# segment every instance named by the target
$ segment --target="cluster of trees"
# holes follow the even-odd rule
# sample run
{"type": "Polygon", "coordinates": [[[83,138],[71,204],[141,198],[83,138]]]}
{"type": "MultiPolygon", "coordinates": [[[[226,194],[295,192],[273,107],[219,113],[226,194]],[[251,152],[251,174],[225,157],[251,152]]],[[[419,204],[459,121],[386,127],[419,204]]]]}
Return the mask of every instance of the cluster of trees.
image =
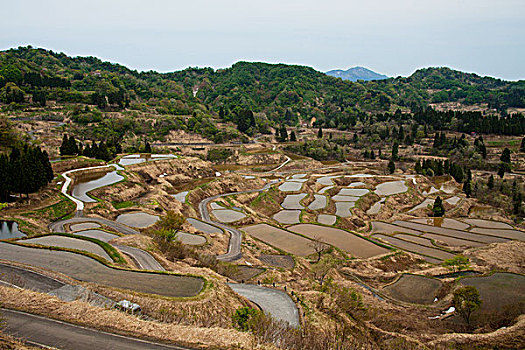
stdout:
{"type": "MultiPolygon", "coordinates": [[[[85,147],[79,142],[75,140],[74,136],[69,136],[65,133],[60,148],[60,153],[62,156],[67,155],[81,155],[92,158],[101,159],[105,161],[108,161],[114,158],[117,154],[122,152],[121,146],[118,142],[114,145],[109,145],[104,142],[105,141],[101,141],[97,144],[94,140],[90,144],[86,144],[85,147]]],[[[149,146],[149,152],[146,153],[151,153],[151,146],[146,142],[146,150],[149,146]]]]}
{"type": "Polygon", "coordinates": [[[14,147],[9,154],[0,154],[0,201],[6,201],[11,193],[22,194],[30,195],[29,194],[37,191],[48,184],[54,177],[53,173],[47,152],[43,151],[39,148],[26,145],[21,148],[14,147]]]}
{"type": "MultiPolygon", "coordinates": [[[[462,167],[448,159],[444,160],[434,159],[425,159],[421,161],[419,159],[415,164],[415,169],[416,173],[421,174],[428,176],[439,176],[447,174],[451,175],[458,183],[462,183],[465,178],[465,173],[462,167]]],[[[467,173],[471,171],[468,170],[467,173]]]]}
{"type": "Polygon", "coordinates": [[[434,149],[446,149],[448,150],[453,149],[457,147],[464,147],[468,146],[468,142],[466,139],[465,134],[462,134],[460,138],[455,137],[452,139],[447,138],[445,133],[443,132],[436,132],[434,137],[433,146],[434,149]]]}
{"type": "Polygon", "coordinates": [[[345,146],[341,146],[336,142],[331,141],[323,138],[323,139],[308,140],[300,143],[286,146],[285,150],[289,152],[309,157],[319,161],[330,160],[344,161],[347,152],[345,146]]]}

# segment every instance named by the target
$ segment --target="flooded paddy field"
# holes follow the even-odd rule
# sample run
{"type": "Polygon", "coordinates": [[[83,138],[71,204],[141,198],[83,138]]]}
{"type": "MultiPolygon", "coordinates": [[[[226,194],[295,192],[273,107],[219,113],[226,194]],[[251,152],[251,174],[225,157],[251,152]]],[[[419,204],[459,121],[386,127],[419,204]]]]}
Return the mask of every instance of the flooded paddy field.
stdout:
{"type": "Polygon", "coordinates": [[[202,245],[206,243],[206,238],[202,236],[197,235],[184,232],[178,232],[175,239],[180,242],[184,244],[191,245],[202,245]]]}
{"type": "Polygon", "coordinates": [[[246,217],[246,214],[243,213],[235,210],[227,209],[216,209],[211,211],[212,214],[217,220],[221,222],[228,223],[234,222],[242,219],[246,217]]]}
{"type": "Polygon", "coordinates": [[[336,223],[337,219],[338,218],[334,215],[324,214],[319,214],[317,218],[317,222],[321,224],[328,225],[333,225],[336,223]]]}
{"type": "Polygon", "coordinates": [[[124,177],[118,174],[116,170],[107,173],[104,175],[98,178],[83,182],[80,178],[76,184],[72,187],[71,194],[74,198],[87,203],[93,203],[97,201],[90,197],[87,193],[98,188],[110,185],[118,182],[124,179],[124,177]]]}
{"type": "Polygon", "coordinates": [[[90,230],[86,230],[74,232],[75,235],[93,238],[97,239],[101,241],[106,242],[110,241],[119,237],[118,235],[109,233],[105,231],[92,229],[90,230]]]}
{"type": "Polygon", "coordinates": [[[187,218],[186,221],[193,227],[197,230],[208,234],[221,233],[223,233],[222,229],[193,218],[187,218]]]}
{"type": "Polygon", "coordinates": [[[134,154],[132,155],[128,155],[121,158],[118,163],[120,165],[125,166],[142,163],[150,161],[158,160],[173,159],[178,157],[176,155],[168,154],[134,154]]]}
{"type": "Polygon", "coordinates": [[[122,214],[117,217],[115,221],[128,226],[136,228],[144,228],[152,225],[159,220],[158,216],[142,212],[135,212],[129,213],[122,214]]]}
{"type": "Polygon", "coordinates": [[[304,199],[307,195],[306,193],[300,193],[302,194],[291,195],[287,195],[281,205],[284,209],[302,209],[305,207],[299,202],[304,199]]]}
{"type": "Polygon", "coordinates": [[[424,259],[430,262],[434,262],[434,263],[454,257],[455,254],[451,253],[435,248],[420,245],[420,244],[411,242],[398,238],[394,236],[390,236],[382,234],[375,234],[371,237],[380,239],[389,244],[398,248],[415,253],[421,255],[426,256],[434,258],[430,260],[424,259]]]}
{"type": "Polygon", "coordinates": [[[347,252],[353,256],[362,258],[366,258],[387,253],[389,250],[351,233],[340,229],[310,224],[300,224],[288,228],[290,231],[298,233],[313,239],[317,239],[321,241],[332,245],[342,250],[347,252]]]}
{"type": "Polygon", "coordinates": [[[326,196],[318,194],[314,194],[314,201],[311,202],[308,207],[311,210],[318,210],[322,209],[326,207],[328,202],[326,196]]]}
{"type": "Polygon", "coordinates": [[[301,210],[283,210],[273,215],[273,219],[282,224],[295,224],[300,222],[300,218],[301,210]]]}
{"type": "Polygon", "coordinates": [[[396,282],[383,288],[382,291],[393,298],[404,302],[420,304],[432,304],[438,291],[442,287],[442,282],[436,279],[430,278],[424,276],[408,274],[403,274],[396,282]]]}
{"type": "Polygon", "coordinates": [[[272,226],[267,224],[259,224],[257,225],[249,226],[242,228],[243,231],[256,238],[270,245],[287,252],[300,256],[307,256],[315,252],[311,245],[311,240],[281,229],[272,226]]]}
{"type": "Polygon", "coordinates": [[[466,230],[471,226],[469,225],[454,219],[446,218],[433,217],[431,218],[418,218],[410,220],[412,222],[428,225],[439,227],[455,229],[460,230],[466,230]]]}
{"type": "Polygon", "coordinates": [[[112,261],[112,259],[101,246],[95,243],[85,240],[68,237],[57,235],[52,235],[48,236],[34,238],[18,241],[22,243],[36,244],[46,246],[52,246],[66,248],[80,250],[92,253],[101,257],[108,261],[112,261]]]}
{"type": "Polygon", "coordinates": [[[400,181],[395,181],[385,182],[380,184],[376,186],[375,193],[380,196],[388,196],[405,192],[408,190],[408,185],[407,187],[404,180],[398,180],[400,181]]]}
{"type": "Polygon", "coordinates": [[[100,224],[92,222],[85,222],[87,223],[82,223],[70,225],[70,230],[73,231],[80,231],[84,230],[100,228],[101,227],[100,224]]]}

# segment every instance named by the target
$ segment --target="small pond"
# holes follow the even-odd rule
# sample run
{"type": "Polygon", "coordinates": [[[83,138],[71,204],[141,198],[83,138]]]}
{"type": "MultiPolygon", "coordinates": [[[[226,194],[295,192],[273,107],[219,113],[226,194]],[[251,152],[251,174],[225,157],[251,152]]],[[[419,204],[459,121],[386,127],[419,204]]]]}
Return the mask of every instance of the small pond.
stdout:
{"type": "Polygon", "coordinates": [[[22,232],[19,230],[18,223],[14,221],[0,221],[0,239],[19,238],[27,236],[22,232]]]}
{"type": "Polygon", "coordinates": [[[131,213],[121,214],[116,218],[116,222],[118,222],[134,228],[144,228],[152,225],[159,220],[158,216],[142,212],[133,212],[131,213]]]}

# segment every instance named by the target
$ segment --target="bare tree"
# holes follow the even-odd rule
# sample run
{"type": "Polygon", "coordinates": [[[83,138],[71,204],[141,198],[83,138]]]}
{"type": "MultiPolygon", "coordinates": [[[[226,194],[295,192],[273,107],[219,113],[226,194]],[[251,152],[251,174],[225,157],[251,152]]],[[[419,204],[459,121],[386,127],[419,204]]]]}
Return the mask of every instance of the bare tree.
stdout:
{"type": "Polygon", "coordinates": [[[317,263],[312,266],[313,277],[322,285],[323,285],[325,278],[331,270],[335,267],[336,263],[334,259],[331,255],[324,255],[317,263]]]}
{"type": "Polygon", "coordinates": [[[310,245],[314,250],[317,255],[317,259],[316,264],[320,261],[322,254],[328,250],[329,249],[329,245],[323,242],[318,236],[314,236],[311,242],[310,241],[310,245]]]}

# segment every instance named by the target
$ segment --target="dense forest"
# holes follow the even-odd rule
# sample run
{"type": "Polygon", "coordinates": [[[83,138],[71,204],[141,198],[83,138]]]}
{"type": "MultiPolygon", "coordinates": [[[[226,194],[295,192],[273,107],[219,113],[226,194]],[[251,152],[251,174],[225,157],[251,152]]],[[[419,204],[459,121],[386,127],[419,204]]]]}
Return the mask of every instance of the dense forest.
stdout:
{"type": "MultiPolygon", "coordinates": [[[[438,128],[442,127],[460,131],[493,132],[507,134],[519,134],[525,130],[523,117],[507,116],[507,107],[525,107],[525,81],[512,82],[456,71],[446,68],[430,68],[418,70],[410,76],[355,83],[328,76],[309,67],[278,64],[239,62],[227,69],[191,68],[171,73],[141,72],[91,57],[70,57],[62,53],[28,47],[20,47],[0,52],[0,99],[14,108],[18,105],[28,103],[44,106],[48,100],[96,105],[99,110],[140,109],[145,105],[153,107],[157,113],[168,115],[191,115],[196,111],[237,123],[240,131],[245,133],[268,132],[268,126],[255,118],[244,120],[254,114],[264,113],[272,125],[296,125],[300,117],[304,121],[316,120],[316,125],[348,129],[370,114],[393,113],[400,109],[405,113],[411,111],[414,118],[438,128]],[[485,116],[481,113],[448,114],[429,110],[431,103],[459,102],[465,105],[485,103],[493,112],[494,116],[485,116]]],[[[76,119],[79,123],[100,122],[101,115],[94,110],[90,113],[77,113],[76,119]]],[[[208,133],[212,135],[217,132],[211,125],[208,133]]]]}

